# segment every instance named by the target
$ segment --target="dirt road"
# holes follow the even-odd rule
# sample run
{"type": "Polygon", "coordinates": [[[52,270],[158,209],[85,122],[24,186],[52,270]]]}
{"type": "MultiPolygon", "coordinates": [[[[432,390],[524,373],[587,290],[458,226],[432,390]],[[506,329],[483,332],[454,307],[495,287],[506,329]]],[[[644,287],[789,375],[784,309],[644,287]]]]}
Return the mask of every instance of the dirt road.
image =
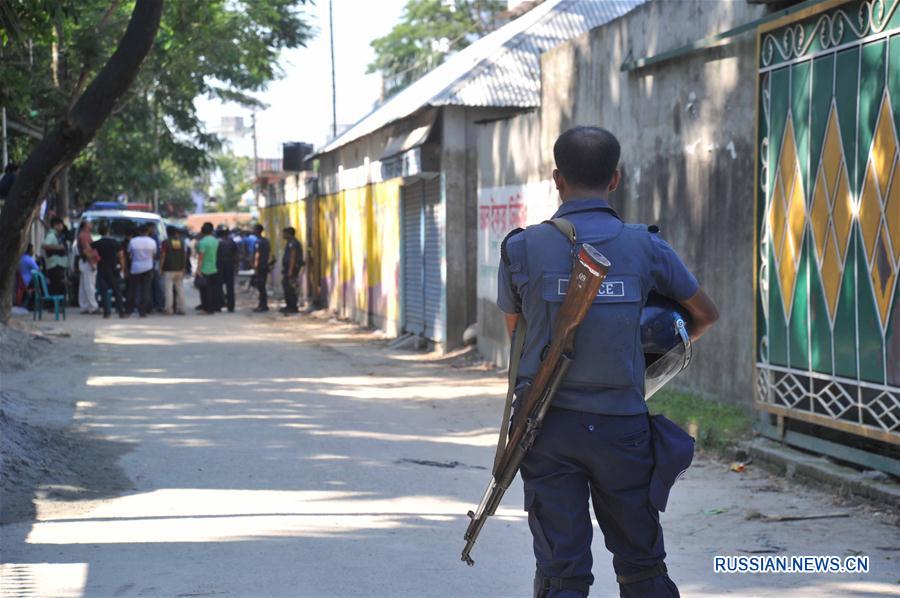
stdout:
{"type": "MultiPolygon", "coordinates": [[[[3,375],[2,388],[27,403],[22,415],[38,423],[71,423],[74,480],[58,476],[34,484],[36,519],[2,525],[2,596],[530,596],[533,563],[519,485],[513,486],[498,517],[489,523],[475,551],[476,566],[470,569],[458,561],[467,510],[474,507],[487,481],[504,380],[459,361],[388,350],[384,341],[347,325],[309,317],[240,314],[108,320],[74,314],[61,326],[74,335],[49,347],[50,354],[29,371],[3,375]]],[[[803,596],[896,595],[900,573],[899,532],[858,507],[834,504],[832,497],[769,476],[752,467],[743,475],[728,472],[722,464],[701,458],[676,488],[664,520],[669,568],[685,596],[754,595],[803,596]],[[749,554],[870,556],[870,573],[853,575],[714,575],[712,556],[749,554]],[[752,509],[767,515],[851,512],[850,518],[775,523],[745,518],[752,509]]],[[[593,597],[617,594],[609,556],[596,536],[593,597]]]]}

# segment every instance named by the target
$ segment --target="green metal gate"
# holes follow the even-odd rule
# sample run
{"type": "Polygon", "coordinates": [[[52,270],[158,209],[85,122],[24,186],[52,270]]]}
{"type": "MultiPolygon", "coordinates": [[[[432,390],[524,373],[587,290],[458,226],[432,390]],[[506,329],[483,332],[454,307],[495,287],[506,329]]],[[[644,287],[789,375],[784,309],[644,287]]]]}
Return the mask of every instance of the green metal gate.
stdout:
{"type": "Polygon", "coordinates": [[[825,1],[812,9],[766,25],[758,34],[758,96],[756,352],[757,408],[777,416],[780,430],[789,418],[900,446],[900,155],[900,0],[825,1]]]}

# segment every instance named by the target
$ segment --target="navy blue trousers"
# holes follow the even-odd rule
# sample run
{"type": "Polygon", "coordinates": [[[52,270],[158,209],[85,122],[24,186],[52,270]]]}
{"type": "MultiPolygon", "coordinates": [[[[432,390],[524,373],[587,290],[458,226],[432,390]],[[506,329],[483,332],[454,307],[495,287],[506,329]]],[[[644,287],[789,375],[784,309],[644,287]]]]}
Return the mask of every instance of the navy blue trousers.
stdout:
{"type": "MultiPolygon", "coordinates": [[[[622,416],[601,415],[560,409],[550,409],[535,443],[520,467],[538,571],[544,576],[589,584],[593,583],[591,545],[593,527],[588,506],[591,501],[608,550],[613,554],[613,567],[618,577],[642,576],[662,564],[666,555],[658,512],[649,502],[648,489],[654,462],[651,447],[648,415],[622,416]]],[[[620,584],[620,596],[648,598],[679,596],[676,585],[663,573],[632,583],[620,584]]],[[[548,598],[581,598],[587,594],[578,589],[549,589],[548,598]]]]}

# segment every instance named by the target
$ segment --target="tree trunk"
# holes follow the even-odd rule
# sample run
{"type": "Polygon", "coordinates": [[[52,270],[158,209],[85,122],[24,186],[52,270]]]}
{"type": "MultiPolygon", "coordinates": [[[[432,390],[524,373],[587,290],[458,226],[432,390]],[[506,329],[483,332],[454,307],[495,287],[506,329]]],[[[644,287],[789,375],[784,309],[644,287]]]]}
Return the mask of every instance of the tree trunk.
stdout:
{"type": "Polygon", "coordinates": [[[136,0],[128,26],[114,53],[64,118],[46,135],[21,166],[0,216],[0,322],[5,323],[9,320],[15,281],[15,272],[26,242],[28,229],[51,180],[85,148],[111,113],[116,103],[129,88],[151,48],[159,27],[162,12],[163,0],[136,0]]]}

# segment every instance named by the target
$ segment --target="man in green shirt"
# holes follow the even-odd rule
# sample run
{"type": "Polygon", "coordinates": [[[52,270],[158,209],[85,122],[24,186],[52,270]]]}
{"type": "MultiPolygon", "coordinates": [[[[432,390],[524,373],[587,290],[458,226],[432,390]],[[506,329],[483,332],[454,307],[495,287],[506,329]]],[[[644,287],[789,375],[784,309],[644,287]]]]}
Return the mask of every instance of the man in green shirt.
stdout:
{"type": "Polygon", "coordinates": [[[48,292],[52,295],[64,295],[66,291],[65,284],[66,272],[68,265],[68,248],[64,231],[65,227],[62,219],[55,216],[51,219],[51,229],[45,237],[42,246],[45,257],[45,265],[48,281],[48,292]]]}
{"type": "Polygon", "coordinates": [[[198,259],[197,285],[200,291],[201,303],[199,307],[201,313],[212,314],[220,310],[222,306],[221,296],[222,286],[216,263],[218,248],[218,241],[213,234],[214,227],[211,222],[205,222],[201,228],[201,237],[197,243],[196,248],[198,259]]]}

